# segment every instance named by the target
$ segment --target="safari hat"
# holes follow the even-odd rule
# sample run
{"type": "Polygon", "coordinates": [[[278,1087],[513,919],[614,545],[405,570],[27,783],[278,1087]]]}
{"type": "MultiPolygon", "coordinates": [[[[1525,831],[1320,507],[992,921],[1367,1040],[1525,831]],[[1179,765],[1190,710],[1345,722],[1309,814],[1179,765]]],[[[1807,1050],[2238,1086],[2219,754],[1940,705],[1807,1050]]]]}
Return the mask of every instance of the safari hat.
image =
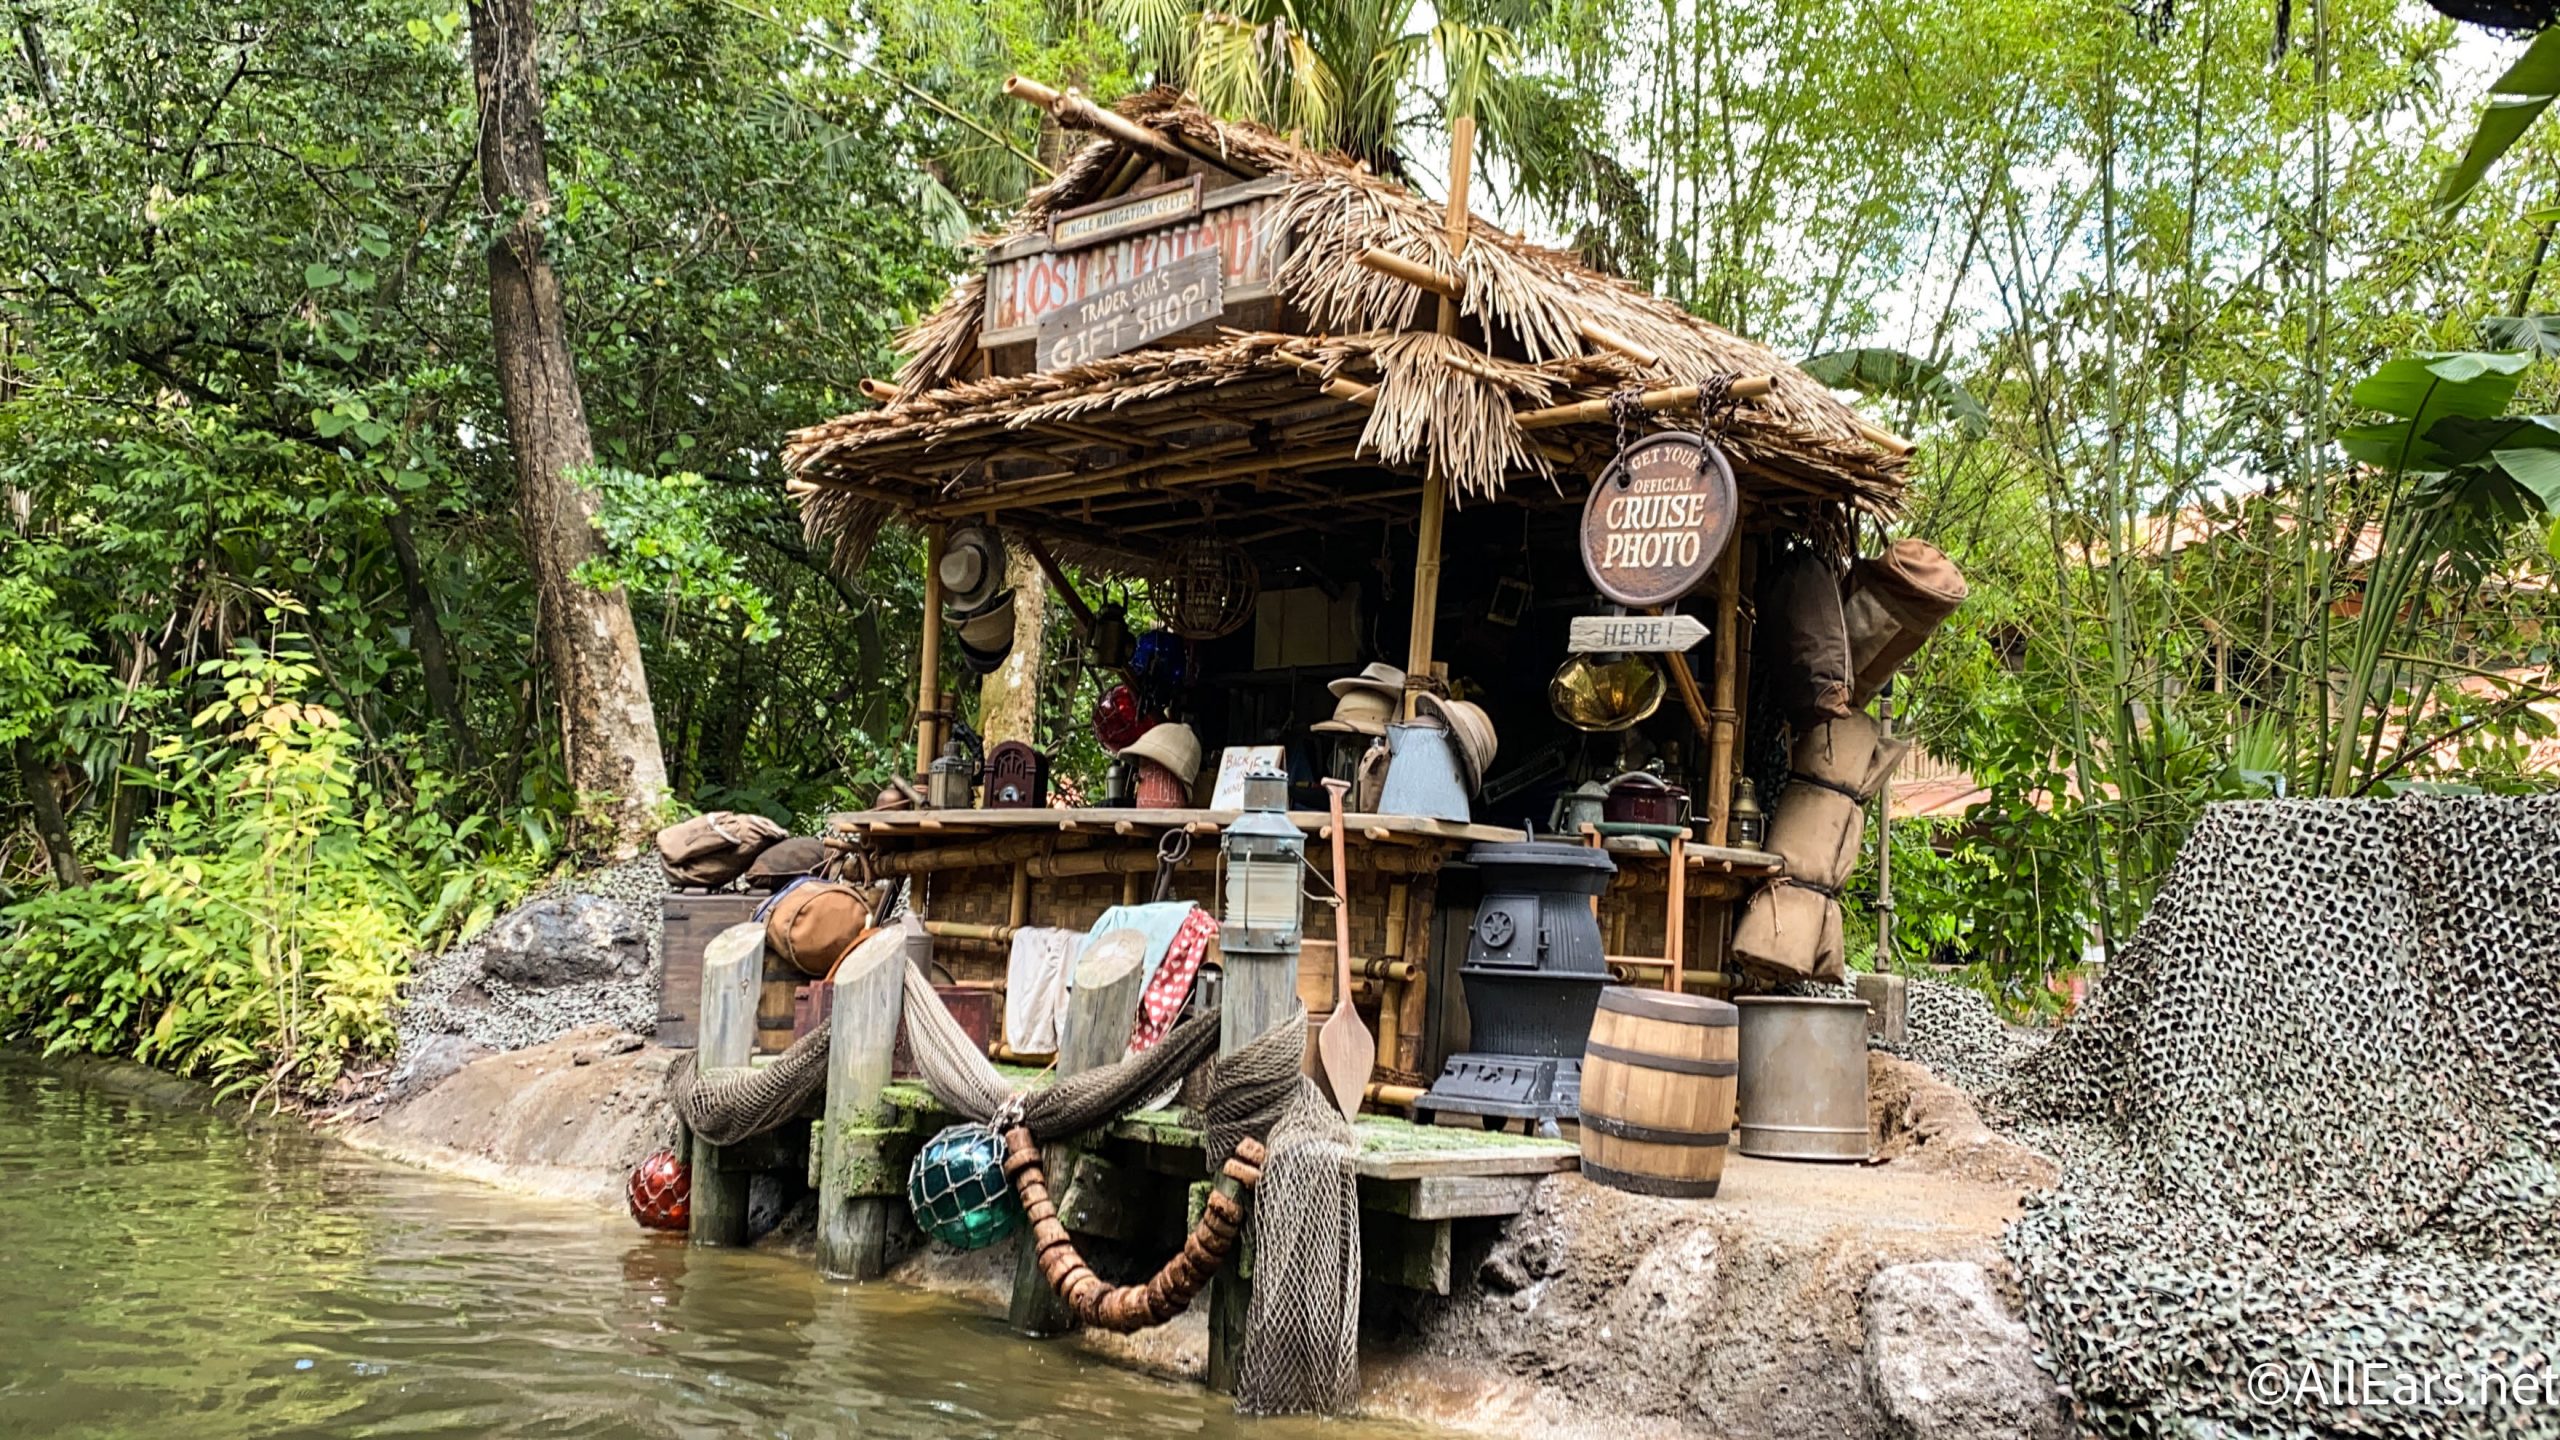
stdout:
{"type": "Polygon", "coordinates": [[[1395,693],[1364,687],[1336,691],[1340,697],[1330,719],[1314,724],[1311,728],[1314,732],[1334,734],[1356,734],[1374,737],[1383,736],[1396,706],[1395,693]]]}
{"type": "Polygon", "coordinates": [[[1455,738],[1470,792],[1480,789],[1486,772],[1497,750],[1498,738],[1489,717],[1481,707],[1469,701],[1447,699],[1424,691],[1416,700],[1417,713],[1439,719],[1455,738]]]}
{"type": "Polygon", "coordinates": [[[952,531],[936,569],[942,585],[944,605],[953,618],[964,619],[986,610],[995,603],[1003,589],[1006,572],[1006,555],[996,531],[983,525],[969,525],[952,531]]]}
{"type": "Polygon", "coordinates": [[[1008,589],[976,613],[961,619],[958,629],[963,644],[982,654],[993,654],[999,658],[1010,649],[1015,637],[1015,593],[1008,589]]]}
{"type": "Polygon", "coordinates": [[[1400,696],[1406,684],[1405,672],[1394,665],[1384,662],[1372,662],[1356,675],[1340,678],[1330,682],[1328,688],[1338,699],[1356,691],[1366,691],[1400,696]]]}
{"type": "Polygon", "coordinates": [[[1152,761],[1173,775],[1186,787],[1197,779],[1202,757],[1201,746],[1195,734],[1186,724],[1168,722],[1153,726],[1121,752],[1124,757],[1152,761]]]}

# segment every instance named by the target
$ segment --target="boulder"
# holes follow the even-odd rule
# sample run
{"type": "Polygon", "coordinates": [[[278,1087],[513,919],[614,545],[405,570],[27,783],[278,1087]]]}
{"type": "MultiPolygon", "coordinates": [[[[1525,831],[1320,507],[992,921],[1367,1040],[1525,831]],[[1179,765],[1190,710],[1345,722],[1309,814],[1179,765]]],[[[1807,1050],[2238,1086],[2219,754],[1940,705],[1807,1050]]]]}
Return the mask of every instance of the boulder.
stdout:
{"type": "Polygon", "coordinates": [[[1869,1281],[1865,1299],[1865,1363],[1873,1397],[1884,1418],[1887,1434],[1909,1440],[2006,1440],[2010,1437],[2060,1440],[2071,1433],[2066,1399],[2037,1363],[2030,1331],[2001,1298],[1983,1265],[1959,1261],[1928,1261],[1882,1268],[1869,1281]]]}
{"type": "Polygon", "coordinates": [[[631,906],[605,897],[581,893],[564,893],[533,900],[497,919],[478,940],[484,974],[516,986],[538,989],[641,976],[647,972],[649,957],[648,921],[631,906]]]}

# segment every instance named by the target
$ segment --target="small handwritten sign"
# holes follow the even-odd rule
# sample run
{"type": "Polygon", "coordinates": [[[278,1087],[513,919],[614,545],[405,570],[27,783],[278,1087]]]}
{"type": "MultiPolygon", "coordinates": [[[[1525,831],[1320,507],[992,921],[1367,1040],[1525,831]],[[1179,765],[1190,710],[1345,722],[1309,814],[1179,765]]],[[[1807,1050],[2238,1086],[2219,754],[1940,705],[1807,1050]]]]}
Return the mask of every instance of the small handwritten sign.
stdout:
{"type": "Polygon", "coordinates": [[[1604,472],[1589,494],[1581,522],[1582,559],[1595,586],[1607,599],[1628,607],[1649,608],[1671,604],[1695,588],[1731,541],[1738,514],[1738,497],[1730,465],[1717,447],[1694,432],[1666,431],[1642,438],[1625,448],[1604,472]]]}
{"type": "Polygon", "coordinates": [[[1606,616],[1576,617],[1570,622],[1568,651],[1577,654],[1625,652],[1664,653],[1688,651],[1708,636],[1708,627],[1696,617],[1680,614],[1657,616],[1606,616]]]}
{"type": "Polygon", "coordinates": [[[1064,251],[1100,243],[1115,237],[1191,219],[1201,212],[1203,190],[1201,177],[1196,176],[1121,198],[1060,213],[1051,222],[1050,234],[1053,250],[1064,251]]]}
{"type": "Polygon", "coordinates": [[[1122,353],[1177,331],[1216,320],[1224,310],[1224,262],[1215,251],[1183,258],[1072,302],[1040,318],[1034,360],[1039,371],[1054,370],[1122,353]]]}

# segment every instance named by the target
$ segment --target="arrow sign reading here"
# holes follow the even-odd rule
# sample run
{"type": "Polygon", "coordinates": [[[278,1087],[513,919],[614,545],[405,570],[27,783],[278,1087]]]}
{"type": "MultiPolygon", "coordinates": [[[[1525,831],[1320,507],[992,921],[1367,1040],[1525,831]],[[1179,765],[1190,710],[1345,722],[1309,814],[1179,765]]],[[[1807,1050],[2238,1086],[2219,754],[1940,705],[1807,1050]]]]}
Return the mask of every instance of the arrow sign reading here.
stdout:
{"type": "Polygon", "coordinates": [[[1595,616],[1574,618],[1570,624],[1568,650],[1580,654],[1612,652],[1686,652],[1708,636],[1709,630],[1703,621],[1683,613],[1658,616],[1595,616]]]}

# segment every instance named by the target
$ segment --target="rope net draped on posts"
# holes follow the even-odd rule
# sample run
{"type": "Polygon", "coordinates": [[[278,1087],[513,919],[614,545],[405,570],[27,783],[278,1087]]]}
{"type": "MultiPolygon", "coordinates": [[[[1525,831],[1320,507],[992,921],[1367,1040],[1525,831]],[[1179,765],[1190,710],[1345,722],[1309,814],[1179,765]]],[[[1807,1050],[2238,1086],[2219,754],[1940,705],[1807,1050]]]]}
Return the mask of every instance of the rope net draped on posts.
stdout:
{"type": "MultiPolygon", "coordinates": [[[[1207,1065],[1207,1096],[1197,1115],[1211,1174],[1247,1138],[1261,1139],[1268,1153],[1249,1222],[1256,1263],[1244,1347],[1238,1361],[1238,1409],[1251,1414],[1334,1413],[1348,1408],[1356,1391],[1360,1256],[1355,1136],[1349,1123],[1302,1070],[1306,1017],[1303,1008],[1229,1057],[1216,1057],[1221,1019],[1214,1010],[1183,1022],[1152,1050],[1027,1091],[1016,1092],[953,1018],[922,972],[906,965],[902,1022],[910,1053],[925,1084],[943,1104],[971,1120],[990,1124],[1019,1094],[1019,1121],[1042,1144],[1069,1142],[1142,1107],[1198,1066],[1207,1065]]],[[[830,1031],[821,1026],[764,1068],[706,1077],[688,1052],[669,1070],[669,1096],[693,1134],[716,1145],[736,1144],[805,1112],[825,1090],[830,1031]]]]}

